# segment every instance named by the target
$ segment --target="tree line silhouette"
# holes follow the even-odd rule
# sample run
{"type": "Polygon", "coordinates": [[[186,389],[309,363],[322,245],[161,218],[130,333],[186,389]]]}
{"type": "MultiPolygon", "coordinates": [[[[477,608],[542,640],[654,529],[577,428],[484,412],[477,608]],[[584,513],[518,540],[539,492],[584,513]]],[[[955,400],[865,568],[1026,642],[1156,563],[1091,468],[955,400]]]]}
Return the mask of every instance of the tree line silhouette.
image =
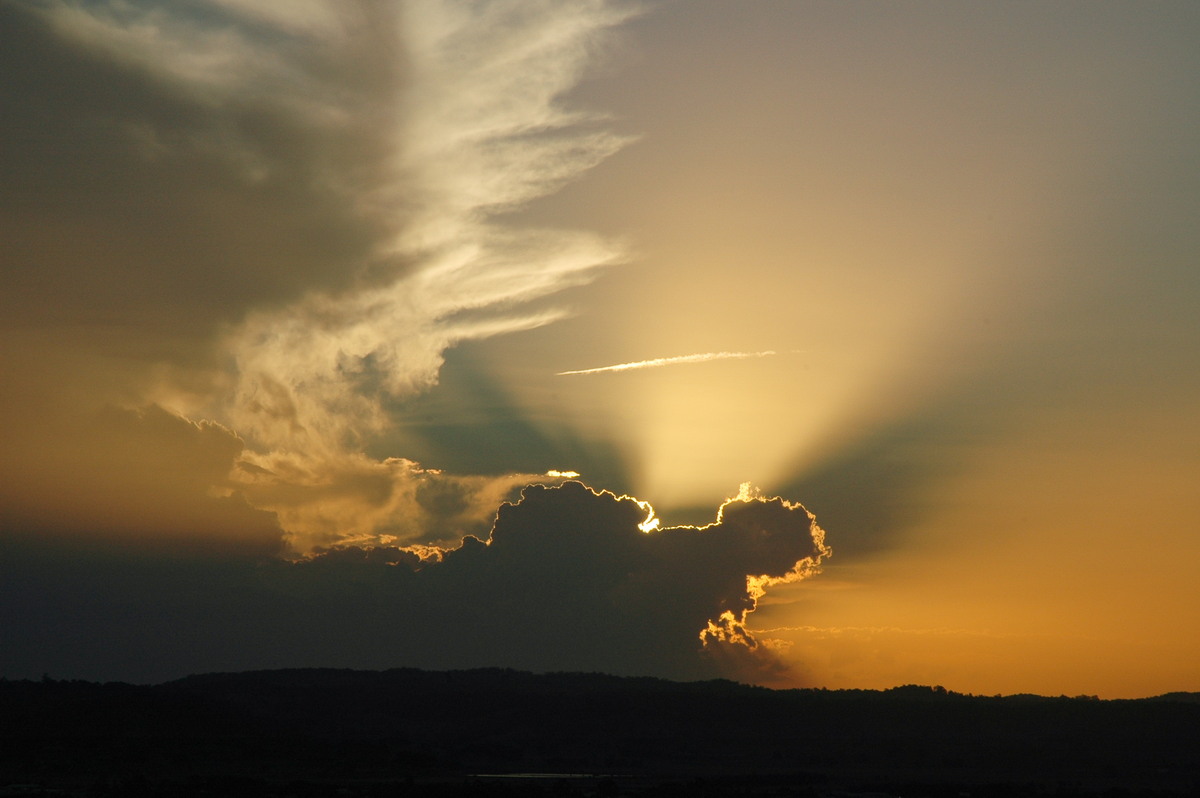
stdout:
{"type": "Polygon", "coordinates": [[[153,686],[44,679],[40,682],[0,680],[0,795],[364,795],[672,795],[844,795],[867,792],[939,795],[1193,795],[1200,786],[1200,694],[1180,693],[1140,700],[1026,696],[982,697],[912,684],[888,690],[773,690],[725,681],[683,682],[577,673],[534,674],[500,669],[436,672],[407,669],[370,671],[308,669],[200,675],[153,686]]]}

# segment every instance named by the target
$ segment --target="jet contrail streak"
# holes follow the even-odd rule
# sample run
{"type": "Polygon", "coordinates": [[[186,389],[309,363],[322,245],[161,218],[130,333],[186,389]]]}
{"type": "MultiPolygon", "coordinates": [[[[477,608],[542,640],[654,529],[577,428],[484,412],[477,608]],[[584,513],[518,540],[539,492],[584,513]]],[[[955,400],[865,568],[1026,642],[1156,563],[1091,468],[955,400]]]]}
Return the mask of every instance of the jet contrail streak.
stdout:
{"type": "Polygon", "coordinates": [[[715,360],[761,358],[778,354],[772,350],[756,352],[713,352],[652,359],[587,369],[560,372],[555,376],[590,374],[662,367],[672,365],[698,363],[706,362],[715,360]]]}

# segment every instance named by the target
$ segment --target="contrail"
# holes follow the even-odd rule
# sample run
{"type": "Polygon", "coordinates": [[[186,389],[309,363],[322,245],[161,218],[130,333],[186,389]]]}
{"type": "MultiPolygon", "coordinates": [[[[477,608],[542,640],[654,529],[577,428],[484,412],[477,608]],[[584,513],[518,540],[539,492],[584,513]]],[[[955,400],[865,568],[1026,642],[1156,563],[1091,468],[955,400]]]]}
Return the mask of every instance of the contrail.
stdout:
{"type": "Polygon", "coordinates": [[[699,363],[717,360],[759,358],[776,355],[776,351],[770,350],[755,352],[715,352],[651,359],[587,369],[558,372],[556,376],[590,374],[662,367],[671,365],[699,363]]]}

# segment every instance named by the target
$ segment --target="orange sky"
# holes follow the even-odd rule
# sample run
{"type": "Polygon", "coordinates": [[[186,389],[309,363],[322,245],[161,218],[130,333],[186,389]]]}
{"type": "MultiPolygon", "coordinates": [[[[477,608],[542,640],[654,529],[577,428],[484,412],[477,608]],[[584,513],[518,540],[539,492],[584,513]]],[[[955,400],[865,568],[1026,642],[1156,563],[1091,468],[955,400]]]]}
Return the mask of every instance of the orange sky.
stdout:
{"type": "Polygon", "coordinates": [[[668,8],[632,23],[619,68],[584,86],[580,94],[643,137],[580,182],[534,207],[533,217],[631,235],[638,254],[579,299],[579,318],[520,338],[488,340],[475,360],[538,414],[568,414],[582,429],[620,441],[632,487],[671,520],[673,507],[707,506],[743,478],[806,503],[825,527],[835,552],[821,577],[791,588],[753,624],[817,630],[785,633],[791,657],[811,683],[848,687],[931,681],[964,691],[1144,695],[1195,683],[1198,531],[1200,327],[1194,321],[1198,164],[1187,133],[1200,108],[1190,38],[1200,20],[1186,4],[1004,5],[817,3],[743,10],[729,3],[668,8]],[[556,370],[707,351],[780,351],[775,357],[543,380],[521,352],[552,358],[556,370]]]}
{"type": "MultiPolygon", "coordinates": [[[[983,694],[1026,692],[1124,697],[1198,689],[1200,591],[1191,571],[1200,558],[1200,360],[1197,124],[1200,120],[1200,15],[1193,2],[887,3],[588,2],[561,9],[494,0],[469,13],[451,1],[278,4],[214,0],[171,11],[140,2],[0,2],[2,99],[12,110],[0,136],[3,169],[0,382],[4,540],[120,540],[122,546],[292,558],[332,546],[455,545],[466,533],[486,539],[498,505],[550,470],[579,472],[587,484],[647,500],[667,524],[705,524],[744,481],[808,507],[835,551],[818,577],[773,588],[748,624],[788,667],[755,677],[778,683],[873,688],[916,682],[983,694]]],[[[21,664],[43,656],[32,641],[21,664]]]]}

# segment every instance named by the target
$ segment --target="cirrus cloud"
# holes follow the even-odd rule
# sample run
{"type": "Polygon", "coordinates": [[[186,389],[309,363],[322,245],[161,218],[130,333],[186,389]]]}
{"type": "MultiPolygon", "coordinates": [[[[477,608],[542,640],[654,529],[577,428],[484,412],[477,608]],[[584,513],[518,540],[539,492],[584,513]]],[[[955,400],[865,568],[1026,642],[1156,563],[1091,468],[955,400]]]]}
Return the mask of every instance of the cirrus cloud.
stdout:
{"type": "MultiPolygon", "coordinates": [[[[497,503],[534,475],[447,476],[402,457],[368,458],[361,452],[396,421],[395,402],[436,386],[445,351],[459,343],[539,327],[567,315],[552,297],[622,258],[621,245],[584,231],[516,228],[496,216],[556,189],[609,156],[627,142],[594,113],[567,107],[561,99],[594,59],[606,31],[632,15],[630,6],[599,0],[566,6],[495,0],[466,7],[445,0],[306,2],[283,12],[273,3],[227,0],[184,3],[0,1],[0,100],[7,121],[0,128],[0,227],[4,365],[0,373],[0,428],[15,445],[0,453],[0,472],[43,485],[58,481],[83,513],[141,526],[135,503],[109,501],[115,492],[87,481],[105,472],[66,468],[57,453],[75,449],[100,462],[113,435],[85,432],[114,419],[105,407],[216,423],[238,442],[227,474],[213,474],[204,455],[178,457],[170,472],[192,470],[197,495],[232,491],[277,518],[297,552],[341,540],[443,540],[485,531],[497,503]],[[431,483],[452,484],[470,510],[427,500],[431,483]]],[[[0,511],[31,521],[57,517],[39,490],[9,490],[0,511]]]]}
{"type": "Polygon", "coordinates": [[[703,363],[717,360],[738,359],[750,359],[768,357],[778,354],[772,350],[766,350],[757,352],[732,352],[726,351],[702,353],[687,355],[657,358],[586,369],[558,372],[556,376],[581,375],[644,369],[675,365],[703,363]]]}

